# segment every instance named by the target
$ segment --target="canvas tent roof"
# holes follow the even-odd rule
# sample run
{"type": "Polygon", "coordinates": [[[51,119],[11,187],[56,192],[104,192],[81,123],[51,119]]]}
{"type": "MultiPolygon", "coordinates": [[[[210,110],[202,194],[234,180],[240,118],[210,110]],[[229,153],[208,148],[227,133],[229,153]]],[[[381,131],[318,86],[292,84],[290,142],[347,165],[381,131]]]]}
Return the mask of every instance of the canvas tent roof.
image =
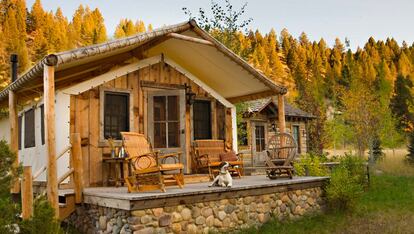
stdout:
{"type": "MultiPolygon", "coordinates": [[[[260,99],[246,102],[246,109],[245,113],[255,113],[260,112],[270,105],[274,105],[277,108],[278,105],[277,102],[273,101],[272,98],[262,98],[264,99],[260,99]]],[[[285,100],[285,115],[291,117],[296,117],[307,118],[312,119],[310,118],[315,118],[315,116],[300,109],[293,106],[287,102],[285,100]]]]}
{"type": "Polygon", "coordinates": [[[99,44],[48,55],[20,76],[0,93],[0,103],[5,103],[9,89],[28,97],[35,95],[40,96],[43,90],[42,77],[44,65],[55,66],[55,79],[57,90],[60,83],[73,84],[93,77],[96,73],[103,72],[109,68],[108,64],[116,62],[119,66],[128,59],[141,53],[148,57],[164,54],[186,68],[200,79],[227,99],[236,101],[245,101],[277,94],[284,94],[288,91],[284,86],[276,84],[250,65],[203,30],[192,20],[142,33],[132,36],[99,44]],[[168,36],[178,34],[208,43],[194,43],[168,36]]]}

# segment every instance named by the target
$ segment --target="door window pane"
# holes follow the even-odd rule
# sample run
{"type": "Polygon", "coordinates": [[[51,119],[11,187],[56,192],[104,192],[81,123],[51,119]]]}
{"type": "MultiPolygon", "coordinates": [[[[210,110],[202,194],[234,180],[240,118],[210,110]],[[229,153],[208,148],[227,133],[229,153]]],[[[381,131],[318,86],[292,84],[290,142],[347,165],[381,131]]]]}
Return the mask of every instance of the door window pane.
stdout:
{"type": "Polygon", "coordinates": [[[155,96],[154,99],[154,121],[164,121],[166,118],[166,97],[164,96],[155,96]]]}
{"type": "Polygon", "coordinates": [[[176,96],[168,96],[168,120],[178,121],[179,117],[178,106],[178,97],[176,96]]]}
{"type": "Polygon", "coordinates": [[[154,123],[154,147],[157,148],[166,148],[166,123],[154,123]]]}
{"type": "Polygon", "coordinates": [[[177,122],[169,122],[168,125],[168,143],[169,147],[179,147],[179,123],[177,122]]]}

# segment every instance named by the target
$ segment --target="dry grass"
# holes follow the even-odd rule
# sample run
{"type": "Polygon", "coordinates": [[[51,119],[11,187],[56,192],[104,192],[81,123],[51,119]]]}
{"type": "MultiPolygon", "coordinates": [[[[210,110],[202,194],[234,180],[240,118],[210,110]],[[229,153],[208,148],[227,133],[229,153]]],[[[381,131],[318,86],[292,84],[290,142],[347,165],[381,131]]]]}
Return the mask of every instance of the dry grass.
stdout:
{"type": "MultiPolygon", "coordinates": [[[[383,149],[385,156],[381,161],[377,162],[373,172],[376,174],[386,174],[398,176],[414,176],[414,165],[409,165],[405,160],[407,153],[407,149],[397,149],[393,150],[389,149],[383,149]]],[[[343,155],[346,153],[355,153],[355,150],[349,149],[341,149],[339,150],[326,150],[325,152],[329,153],[330,156],[337,155],[343,155]]],[[[368,150],[366,153],[366,158],[368,155],[368,150]]]]}
{"type": "Polygon", "coordinates": [[[385,156],[381,161],[379,161],[375,167],[375,173],[382,173],[399,176],[414,176],[414,167],[413,165],[409,165],[405,160],[405,159],[407,152],[405,149],[398,149],[394,152],[391,150],[384,150],[385,156]]]}

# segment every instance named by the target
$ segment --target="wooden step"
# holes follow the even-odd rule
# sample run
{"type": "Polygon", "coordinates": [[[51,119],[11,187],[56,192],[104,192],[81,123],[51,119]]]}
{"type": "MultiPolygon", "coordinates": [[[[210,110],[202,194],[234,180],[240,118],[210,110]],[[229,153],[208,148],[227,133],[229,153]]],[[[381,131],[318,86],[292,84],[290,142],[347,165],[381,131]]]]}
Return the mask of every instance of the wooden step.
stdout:
{"type": "Polygon", "coordinates": [[[66,193],[63,195],[59,194],[59,218],[61,221],[65,219],[71,215],[75,210],[76,206],[75,201],[75,195],[71,193],[66,193]]]}

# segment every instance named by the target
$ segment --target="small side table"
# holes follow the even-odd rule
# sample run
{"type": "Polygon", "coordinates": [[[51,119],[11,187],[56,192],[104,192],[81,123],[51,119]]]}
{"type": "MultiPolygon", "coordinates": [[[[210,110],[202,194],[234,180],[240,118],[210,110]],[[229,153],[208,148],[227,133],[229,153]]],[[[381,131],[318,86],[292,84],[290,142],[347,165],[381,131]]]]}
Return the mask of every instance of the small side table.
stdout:
{"type": "Polygon", "coordinates": [[[113,181],[115,182],[115,187],[123,186],[125,182],[125,177],[126,179],[129,175],[129,171],[128,162],[125,158],[114,158],[110,157],[110,154],[104,154],[103,157],[103,163],[107,163],[109,167],[108,179],[108,183],[110,181],[112,176],[111,173],[113,167],[115,169],[115,173],[113,181]]]}

